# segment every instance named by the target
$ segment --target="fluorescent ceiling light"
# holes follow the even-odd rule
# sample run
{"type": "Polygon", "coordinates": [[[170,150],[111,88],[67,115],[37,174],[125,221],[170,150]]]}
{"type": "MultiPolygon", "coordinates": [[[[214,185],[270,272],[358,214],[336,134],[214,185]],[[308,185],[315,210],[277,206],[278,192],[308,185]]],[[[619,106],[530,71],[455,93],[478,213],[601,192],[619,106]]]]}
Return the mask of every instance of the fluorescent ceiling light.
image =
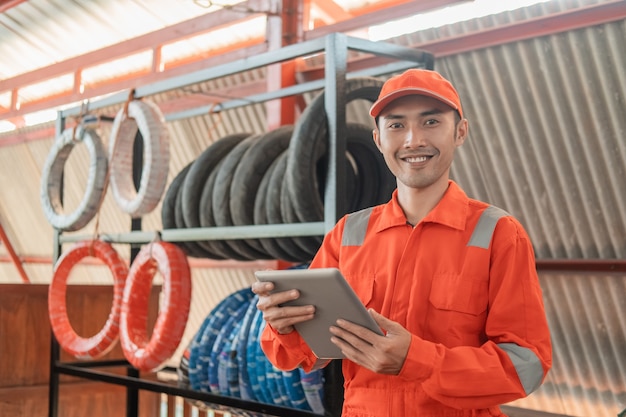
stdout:
{"type": "Polygon", "coordinates": [[[423,13],[407,18],[398,20],[375,26],[369,27],[369,36],[370,40],[377,41],[415,32],[473,19],[529,6],[535,4],[548,2],[552,0],[473,0],[475,1],[447,7],[430,12],[423,13]]]}

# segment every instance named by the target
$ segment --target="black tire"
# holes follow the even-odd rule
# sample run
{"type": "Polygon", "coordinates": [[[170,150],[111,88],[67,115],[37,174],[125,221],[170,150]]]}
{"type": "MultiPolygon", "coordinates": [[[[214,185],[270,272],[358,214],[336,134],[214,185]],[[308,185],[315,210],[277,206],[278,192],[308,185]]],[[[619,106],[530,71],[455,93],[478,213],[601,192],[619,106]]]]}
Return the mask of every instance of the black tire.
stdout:
{"type": "MultiPolygon", "coordinates": [[[[184,229],[189,227],[185,223],[183,215],[182,196],[182,188],[184,184],[184,179],[179,187],[178,193],[176,195],[174,216],[175,224],[177,229],[184,229]]],[[[188,256],[196,258],[203,258],[210,257],[210,255],[204,248],[194,241],[185,241],[183,242],[179,242],[188,256]]],[[[187,174],[190,172],[190,169],[187,174]]]]}
{"type": "MultiPolygon", "coordinates": [[[[395,180],[387,168],[383,158],[373,141],[371,130],[368,126],[348,122],[347,128],[346,145],[347,150],[346,161],[344,206],[347,213],[372,205],[375,201],[379,201],[379,194],[387,195],[390,186],[395,187],[395,180]],[[379,190],[383,186],[383,191],[379,190]]],[[[314,185],[315,195],[309,196],[309,201],[317,200],[321,205],[324,197],[324,188],[328,167],[327,154],[322,154],[315,162],[310,182],[314,185]]],[[[284,195],[281,204],[281,209],[288,222],[302,221],[297,210],[293,195],[289,193],[284,195]]],[[[323,221],[323,204],[321,209],[314,217],[310,216],[309,221],[323,221]]],[[[289,175],[286,175],[284,182],[288,182],[289,175]]]]}
{"type": "MultiPolygon", "coordinates": [[[[213,217],[217,226],[233,226],[232,217],[230,211],[230,193],[232,181],[236,169],[246,151],[257,141],[263,136],[261,135],[256,135],[247,138],[236,145],[222,161],[222,165],[218,171],[213,188],[212,205],[213,213],[213,217]]],[[[237,240],[225,240],[224,242],[243,256],[251,260],[260,259],[271,259],[270,255],[254,247],[241,238],[237,240]]]]}
{"type": "MultiPolygon", "coordinates": [[[[323,203],[319,193],[319,187],[310,179],[315,177],[316,163],[326,151],[328,144],[328,137],[327,116],[325,111],[324,94],[322,91],[305,109],[295,126],[293,137],[289,149],[286,180],[287,189],[299,220],[303,222],[318,221],[323,215],[323,203]]],[[[383,83],[380,79],[364,77],[348,80],[345,87],[346,103],[356,99],[364,99],[374,102],[377,98],[383,83]]]]}
{"type": "Polygon", "coordinates": [[[236,133],[219,139],[207,147],[195,160],[186,176],[181,190],[182,204],[182,213],[186,227],[200,227],[200,209],[199,205],[200,201],[200,197],[204,186],[209,176],[216,166],[237,144],[250,135],[249,133],[236,133]]]}
{"type": "MultiPolygon", "coordinates": [[[[396,179],[389,170],[383,157],[372,139],[371,129],[367,125],[349,124],[349,134],[347,146],[348,152],[351,156],[356,169],[355,171],[358,179],[355,183],[359,188],[356,197],[348,207],[348,212],[352,212],[358,210],[387,202],[391,197],[392,193],[396,187],[396,179]]],[[[349,188],[350,182],[347,182],[349,188]]]]}
{"type": "MultiPolygon", "coordinates": [[[[163,229],[177,229],[176,218],[176,210],[177,198],[181,186],[193,162],[186,166],[174,177],[165,194],[162,202],[161,215],[162,225],[163,229]]],[[[190,248],[186,244],[186,242],[173,242],[184,251],[187,255],[192,256],[190,248]]]]}
{"type": "MultiPolygon", "coordinates": [[[[213,206],[212,202],[213,196],[213,191],[217,175],[223,163],[223,158],[211,173],[204,185],[200,198],[200,221],[201,227],[215,227],[216,225],[213,214],[213,206]]],[[[223,259],[230,259],[246,261],[250,260],[247,256],[243,256],[239,251],[235,250],[223,240],[204,240],[197,243],[207,250],[219,256],[223,259]]]]}
{"type": "MultiPolygon", "coordinates": [[[[281,214],[281,195],[287,160],[287,150],[280,155],[276,159],[264,177],[261,183],[255,204],[255,222],[259,224],[281,224],[285,222],[281,214]]],[[[306,260],[310,260],[312,256],[309,252],[301,248],[295,241],[295,237],[262,239],[261,242],[268,253],[275,255],[278,259],[282,259],[291,262],[302,262],[306,260]]]]}
{"type": "MultiPolygon", "coordinates": [[[[280,161],[286,159],[286,150],[282,154],[276,157],[265,173],[259,185],[255,200],[254,211],[254,224],[262,225],[263,224],[269,224],[267,217],[265,200],[270,188],[270,180],[272,175],[280,161]]],[[[300,257],[286,249],[294,243],[288,238],[264,238],[259,240],[265,251],[274,258],[290,262],[300,262],[300,257]],[[282,240],[290,241],[283,243],[287,246],[284,250],[282,240]]],[[[286,165],[283,163],[283,172],[286,165]]]]}
{"type": "Polygon", "coordinates": [[[234,172],[230,188],[230,197],[229,206],[232,223],[236,225],[247,225],[254,224],[254,205],[260,184],[265,174],[276,159],[280,155],[288,148],[293,131],[293,126],[287,125],[265,134],[252,144],[243,155],[234,172]]]}

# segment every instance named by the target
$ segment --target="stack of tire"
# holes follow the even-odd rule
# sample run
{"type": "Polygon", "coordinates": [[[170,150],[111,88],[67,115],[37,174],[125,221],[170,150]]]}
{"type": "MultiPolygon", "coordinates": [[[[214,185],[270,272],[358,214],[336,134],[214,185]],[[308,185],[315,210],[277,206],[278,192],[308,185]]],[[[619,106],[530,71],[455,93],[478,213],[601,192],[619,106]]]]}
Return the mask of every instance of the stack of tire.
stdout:
{"type": "MultiPolygon", "coordinates": [[[[237,291],[225,298],[209,313],[184,353],[178,369],[179,385],[185,388],[252,401],[310,411],[324,415],[323,394],[323,374],[321,370],[308,373],[298,370],[288,372],[278,370],[266,358],[260,347],[259,338],[265,324],[261,313],[256,308],[257,297],[248,288],[237,291]]],[[[200,409],[234,411],[225,406],[198,401],[191,402],[200,409]]],[[[236,409],[237,415],[241,415],[242,410],[236,409]]]]}
{"type": "MultiPolygon", "coordinates": [[[[165,194],[162,209],[163,229],[263,224],[274,224],[323,221],[324,215],[324,187],[328,163],[329,133],[323,91],[306,108],[296,124],[282,127],[261,135],[235,134],[221,138],[212,144],[195,160],[178,173],[165,194]]],[[[395,181],[373,141],[370,127],[348,122],[346,141],[346,181],[345,206],[349,212],[388,201],[395,187],[395,181]]],[[[313,256],[321,244],[322,236],[253,239],[211,240],[178,243],[189,256],[219,259],[253,260],[262,259],[278,259],[294,262],[308,262],[313,256]]],[[[374,78],[365,77],[348,80],[346,84],[346,104],[359,98],[375,102],[383,82],[374,78]]]]}

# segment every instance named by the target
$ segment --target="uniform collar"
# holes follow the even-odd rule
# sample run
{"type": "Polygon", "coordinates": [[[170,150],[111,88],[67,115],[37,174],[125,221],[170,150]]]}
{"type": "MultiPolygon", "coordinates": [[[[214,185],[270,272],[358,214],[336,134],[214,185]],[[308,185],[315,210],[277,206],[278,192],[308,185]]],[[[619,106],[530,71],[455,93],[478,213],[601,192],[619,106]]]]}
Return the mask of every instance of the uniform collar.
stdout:
{"type": "MultiPolygon", "coordinates": [[[[422,222],[438,223],[459,230],[464,230],[466,222],[469,203],[469,199],[463,190],[453,181],[449,179],[449,184],[448,188],[439,202],[425,217],[422,222]]],[[[376,229],[377,232],[395,226],[406,225],[407,221],[406,217],[398,202],[397,189],[393,193],[391,200],[383,206],[382,216],[379,219],[376,229]]]]}

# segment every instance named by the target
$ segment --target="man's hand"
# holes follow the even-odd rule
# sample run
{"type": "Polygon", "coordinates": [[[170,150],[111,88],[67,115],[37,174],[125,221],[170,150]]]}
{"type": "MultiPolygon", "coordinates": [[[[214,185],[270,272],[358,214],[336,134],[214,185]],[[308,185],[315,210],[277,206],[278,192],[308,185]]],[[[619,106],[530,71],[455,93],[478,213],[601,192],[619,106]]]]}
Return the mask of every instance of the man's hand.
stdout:
{"type": "Polygon", "coordinates": [[[270,293],[274,288],[274,284],[270,282],[261,282],[257,281],[252,284],[251,288],[252,292],[258,295],[257,309],[262,311],[264,320],[274,329],[280,334],[287,334],[292,332],[295,324],[309,320],[314,317],[315,309],[313,305],[303,306],[293,306],[281,307],[280,305],[288,301],[294,300],[298,298],[300,294],[297,290],[278,292],[271,294],[270,293]]]}
{"type": "Polygon", "coordinates": [[[386,336],[381,336],[363,327],[344,320],[338,320],[336,326],[331,326],[330,332],[334,335],[330,340],[340,348],[346,358],[376,373],[398,375],[406,358],[411,340],[411,333],[398,323],[393,321],[370,309],[369,312],[381,328],[386,330],[386,336]]]}

